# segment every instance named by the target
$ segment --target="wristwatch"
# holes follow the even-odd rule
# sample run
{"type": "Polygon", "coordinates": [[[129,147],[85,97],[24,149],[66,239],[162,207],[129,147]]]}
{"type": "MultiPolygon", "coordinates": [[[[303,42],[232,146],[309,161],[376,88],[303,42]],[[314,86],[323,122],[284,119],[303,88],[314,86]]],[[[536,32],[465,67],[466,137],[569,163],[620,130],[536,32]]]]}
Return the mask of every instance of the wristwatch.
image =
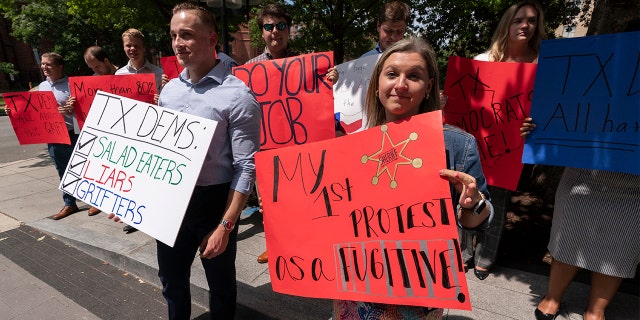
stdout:
{"type": "Polygon", "coordinates": [[[220,225],[221,225],[226,229],[224,230],[230,231],[234,229],[235,225],[234,223],[228,220],[227,220],[224,219],[220,221],[220,225]]]}
{"type": "Polygon", "coordinates": [[[469,208],[465,208],[461,206],[460,205],[460,210],[464,213],[475,215],[478,215],[482,213],[482,212],[485,208],[487,204],[485,195],[481,192],[480,191],[481,199],[476,205],[475,205],[473,209],[469,208]]]}

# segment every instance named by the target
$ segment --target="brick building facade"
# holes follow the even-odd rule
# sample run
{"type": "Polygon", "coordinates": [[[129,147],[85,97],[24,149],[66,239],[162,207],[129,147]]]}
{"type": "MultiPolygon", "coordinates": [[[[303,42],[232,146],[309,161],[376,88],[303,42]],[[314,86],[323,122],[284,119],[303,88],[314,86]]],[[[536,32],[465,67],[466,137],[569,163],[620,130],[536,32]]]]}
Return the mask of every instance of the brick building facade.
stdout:
{"type": "Polygon", "coordinates": [[[42,79],[39,67],[35,60],[33,48],[25,43],[14,38],[10,35],[11,31],[11,23],[5,19],[1,14],[0,17],[0,62],[5,62],[12,63],[14,67],[19,73],[11,78],[9,74],[0,73],[0,90],[4,91],[11,90],[20,90],[29,89],[29,84],[37,85],[42,79]]]}

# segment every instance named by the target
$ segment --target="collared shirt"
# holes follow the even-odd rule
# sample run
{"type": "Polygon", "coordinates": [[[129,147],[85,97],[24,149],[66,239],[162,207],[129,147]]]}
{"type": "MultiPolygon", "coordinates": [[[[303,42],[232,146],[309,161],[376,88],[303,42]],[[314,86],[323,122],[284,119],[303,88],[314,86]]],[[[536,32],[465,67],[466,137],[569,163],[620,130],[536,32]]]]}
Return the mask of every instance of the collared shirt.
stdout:
{"type": "Polygon", "coordinates": [[[238,63],[231,57],[225,53],[223,52],[217,52],[217,57],[222,64],[225,65],[228,70],[229,73],[231,73],[233,67],[238,66],[238,63]]]}
{"type": "Polygon", "coordinates": [[[126,65],[116,71],[114,75],[138,74],[153,73],[155,74],[156,85],[158,92],[160,92],[162,80],[163,69],[159,67],[154,65],[148,61],[145,61],[145,63],[141,68],[135,69],[131,64],[131,60],[126,65]]]}
{"type": "Polygon", "coordinates": [[[369,51],[364,53],[360,58],[367,56],[378,54],[381,54],[383,51],[378,41],[375,48],[369,51]]]}
{"type": "MultiPolygon", "coordinates": [[[[253,58],[246,62],[246,64],[263,61],[273,60],[275,58],[265,49],[265,51],[261,54],[253,58]]],[[[293,52],[288,46],[287,48],[283,57],[283,58],[295,56],[300,55],[296,52],[293,52]]]]}
{"type": "MultiPolygon", "coordinates": [[[[59,106],[64,106],[69,98],[70,96],[70,90],[68,77],[64,75],[64,77],[53,82],[52,83],[49,77],[38,85],[38,91],[52,91],[54,95],[59,106]]],[[[69,131],[74,130],[73,122],[74,118],[74,113],[70,114],[62,114],[67,128],[69,131]]]]}
{"type": "Polygon", "coordinates": [[[188,75],[188,69],[184,69],[178,77],[167,83],[160,94],[159,105],[166,108],[183,112],[217,121],[217,126],[202,167],[196,185],[203,186],[219,184],[231,182],[232,189],[245,194],[251,193],[255,179],[255,169],[254,154],[259,150],[260,142],[261,109],[254,95],[246,85],[240,80],[226,71],[227,67],[222,63],[218,63],[212,70],[197,83],[191,82],[188,75]]]}

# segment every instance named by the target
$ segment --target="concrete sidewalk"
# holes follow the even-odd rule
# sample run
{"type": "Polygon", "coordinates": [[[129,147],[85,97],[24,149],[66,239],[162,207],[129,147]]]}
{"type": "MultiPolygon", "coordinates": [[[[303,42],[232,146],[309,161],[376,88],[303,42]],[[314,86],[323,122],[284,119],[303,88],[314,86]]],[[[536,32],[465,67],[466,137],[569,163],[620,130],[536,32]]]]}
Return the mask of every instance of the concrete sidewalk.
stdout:
{"type": "MultiPolygon", "coordinates": [[[[25,224],[49,234],[93,256],[139,277],[156,286],[160,286],[157,276],[157,264],[155,256],[155,240],[141,232],[126,234],[122,231],[123,224],[114,223],[103,214],[87,217],[88,205],[78,203],[82,211],[57,222],[49,218],[61,208],[61,192],[57,188],[59,181],[53,166],[46,154],[33,158],[0,165],[0,232],[25,224]]],[[[238,303],[271,318],[282,319],[330,319],[332,305],[330,300],[302,298],[274,293],[271,289],[267,264],[257,264],[256,259],[265,247],[261,215],[255,214],[239,222],[239,239],[237,259],[238,303]]],[[[548,280],[546,276],[496,266],[489,277],[483,281],[476,279],[471,272],[466,273],[474,311],[445,310],[445,319],[533,319],[533,311],[539,299],[545,292],[548,280]]],[[[588,299],[589,287],[579,283],[573,283],[565,295],[559,319],[581,319],[588,299]]],[[[607,319],[639,319],[640,307],[638,296],[618,293],[608,309],[607,319]]],[[[208,305],[206,283],[200,263],[196,258],[192,271],[192,295],[194,303],[204,306],[208,305]]]]}

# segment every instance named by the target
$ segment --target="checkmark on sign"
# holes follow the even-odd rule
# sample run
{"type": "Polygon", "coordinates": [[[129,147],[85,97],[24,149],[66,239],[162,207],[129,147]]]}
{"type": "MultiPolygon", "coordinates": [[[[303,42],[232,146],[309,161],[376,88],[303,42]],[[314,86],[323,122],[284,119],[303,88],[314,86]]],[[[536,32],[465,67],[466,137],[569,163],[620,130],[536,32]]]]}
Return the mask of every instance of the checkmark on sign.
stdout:
{"type": "Polygon", "coordinates": [[[75,190],[78,183],[81,180],[80,177],[74,175],[70,173],[66,173],[61,180],[60,184],[59,189],[71,195],[74,195],[75,190]]]}
{"type": "Polygon", "coordinates": [[[87,161],[87,158],[79,154],[74,154],[70,160],[68,165],[67,172],[69,173],[73,173],[74,175],[81,176],[85,165],[87,161]]]}
{"type": "Polygon", "coordinates": [[[97,138],[97,136],[91,133],[84,131],[83,131],[78,139],[75,152],[82,155],[87,156],[88,156],[97,138]]]}

